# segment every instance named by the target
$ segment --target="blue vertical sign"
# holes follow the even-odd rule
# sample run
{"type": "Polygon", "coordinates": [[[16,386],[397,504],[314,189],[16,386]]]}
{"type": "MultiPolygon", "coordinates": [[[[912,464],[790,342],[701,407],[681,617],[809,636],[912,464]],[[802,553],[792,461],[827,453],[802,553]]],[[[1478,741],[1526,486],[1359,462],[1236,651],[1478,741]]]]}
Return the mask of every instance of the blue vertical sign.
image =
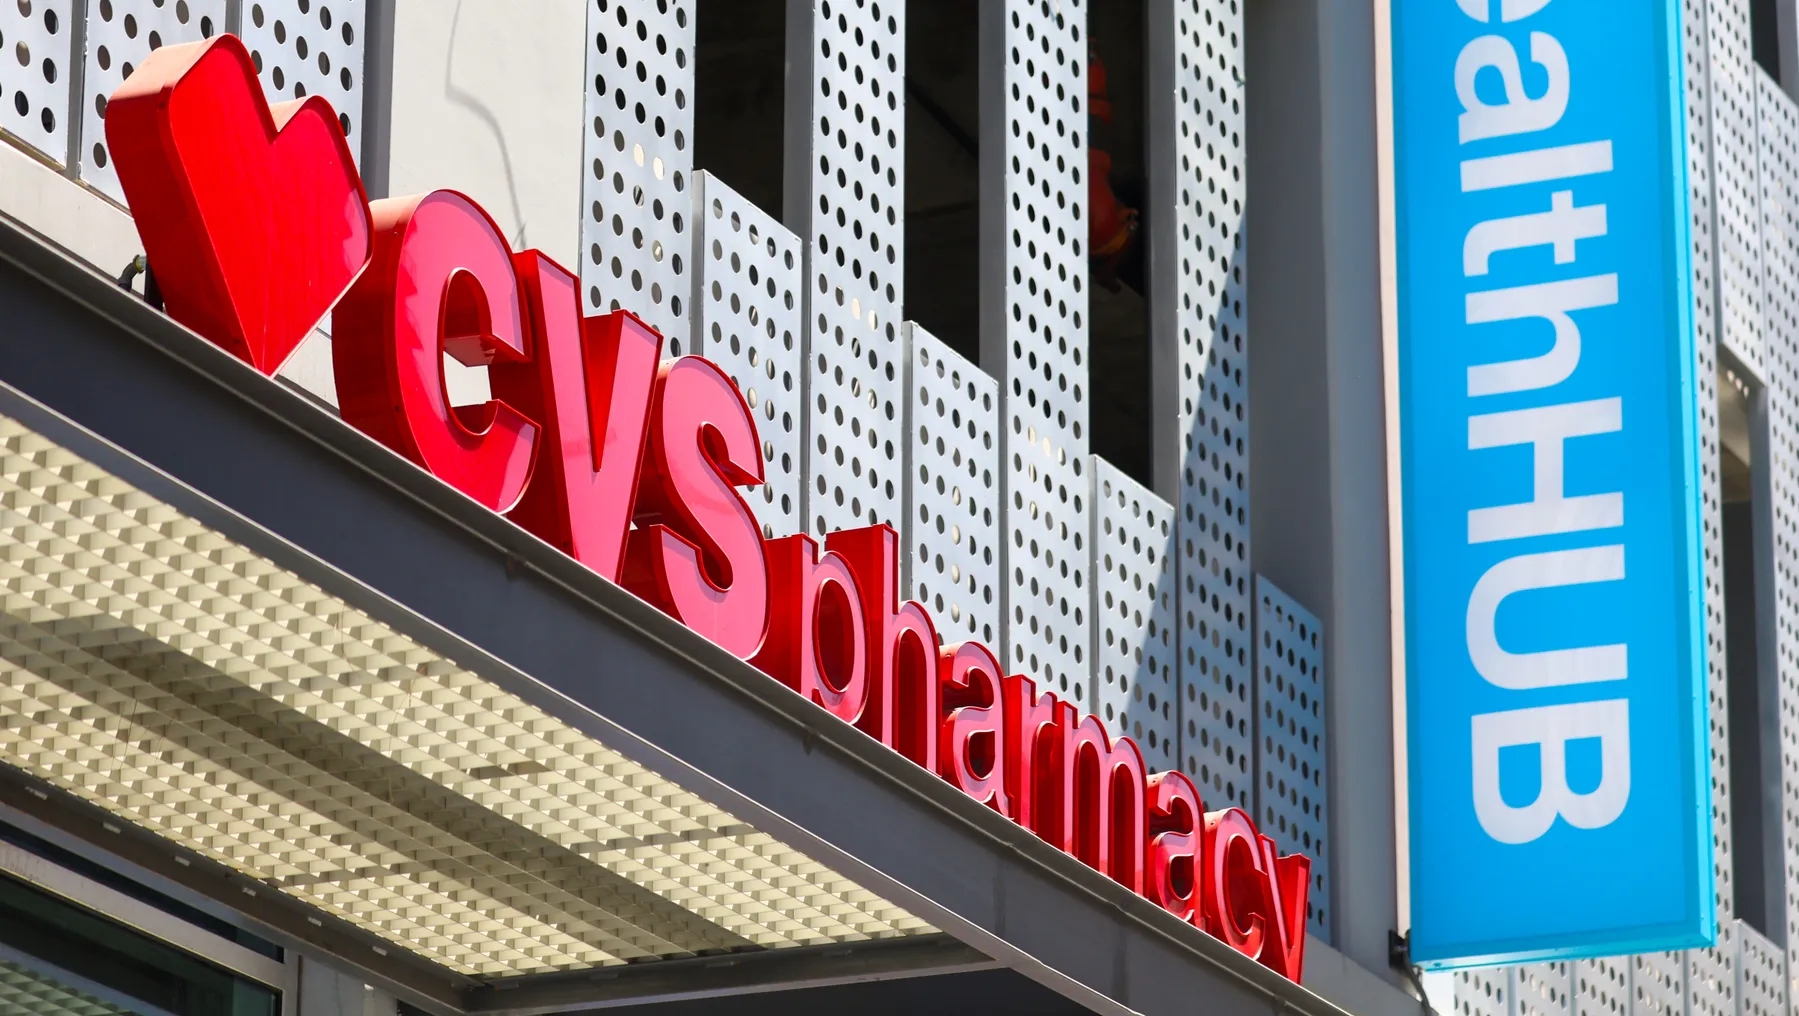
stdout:
{"type": "Polygon", "coordinates": [[[1678,0],[1391,0],[1404,536],[1412,958],[1429,969],[1674,949],[1711,943],[1715,935],[1708,784],[1700,529],[1678,0]]]}

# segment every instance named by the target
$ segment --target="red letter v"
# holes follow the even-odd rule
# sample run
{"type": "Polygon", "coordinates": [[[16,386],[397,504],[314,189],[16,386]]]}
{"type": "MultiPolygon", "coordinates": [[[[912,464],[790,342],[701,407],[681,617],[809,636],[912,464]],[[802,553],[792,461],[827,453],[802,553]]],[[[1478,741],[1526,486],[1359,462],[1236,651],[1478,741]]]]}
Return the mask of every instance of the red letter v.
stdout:
{"type": "Polygon", "coordinates": [[[1300,982],[1307,934],[1306,930],[1310,880],[1310,858],[1303,855],[1278,856],[1273,840],[1265,835],[1258,835],[1269,892],[1269,909],[1273,911],[1275,949],[1264,949],[1263,962],[1295,983],[1300,982]]]}
{"type": "Polygon", "coordinates": [[[611,581],[618,582],[645,441],[648,410],[662,346],[662,337],[627,311],[583,319],[576,277],[534,249],[514,256],[530,321],[532,348],[529,362],[489,368],[494,394],[546,425],[535,476],[511,519],[611,581]]]}

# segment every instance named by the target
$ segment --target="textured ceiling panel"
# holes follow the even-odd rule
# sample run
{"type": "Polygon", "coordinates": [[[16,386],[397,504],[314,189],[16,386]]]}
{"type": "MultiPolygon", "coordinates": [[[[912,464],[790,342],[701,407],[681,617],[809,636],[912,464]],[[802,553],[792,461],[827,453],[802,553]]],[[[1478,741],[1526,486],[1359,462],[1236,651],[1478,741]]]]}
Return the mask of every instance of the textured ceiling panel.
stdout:
{"type": "Polygon", "coordinates": [[[834,872],[11,420],[0,417],[0,759],[459,972],[492,975],[575,968],[751,948],[833,943],[932,931],[927,925],[834,872]]]}

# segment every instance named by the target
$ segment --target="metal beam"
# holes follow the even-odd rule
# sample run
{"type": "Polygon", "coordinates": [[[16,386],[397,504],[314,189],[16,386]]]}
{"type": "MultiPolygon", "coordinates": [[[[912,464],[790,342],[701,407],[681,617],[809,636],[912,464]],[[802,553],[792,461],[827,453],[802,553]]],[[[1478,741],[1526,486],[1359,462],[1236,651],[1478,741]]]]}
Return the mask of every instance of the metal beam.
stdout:
{"type": "Polygon", "coordinates": [[[833,946],[774,950],[633,965],[566,975],[537,975],[500,982],[464,994],[464,1010],[483,1016],[523,1016],[798,990],[838,985],[860,984],[997,969],[999,964],[949,936],[941,935],[833,946]]]}

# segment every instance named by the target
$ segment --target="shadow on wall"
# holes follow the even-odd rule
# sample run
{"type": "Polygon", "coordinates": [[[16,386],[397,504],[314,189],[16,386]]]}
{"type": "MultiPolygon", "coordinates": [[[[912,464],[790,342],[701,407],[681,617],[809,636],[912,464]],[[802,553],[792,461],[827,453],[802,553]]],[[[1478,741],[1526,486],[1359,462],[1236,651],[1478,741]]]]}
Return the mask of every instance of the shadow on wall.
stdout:
{"type": "MultiPolygon", "coordinates": [[[[1234,806],[1253,811],[1253,704],[1251,688],[1251,568],[1249,555],[1247,410],[1244,401],[1247,362],[1242,299],[1243,253],[1240,242],[1230,251],[1205,250],[1208,259],[1227,259],[1229,284],[1219,294],[1205,294],[1216,301],[1203,320],[1190,312],[1179,320],[1183,376],[1179,379],[1180,413],[1189,423],[1183,438],[1178,531],[1181,554],[1181,700],[1180,711],[1182,764],[1212,808],[1234,806]]],[[[1201,283],[1189,271],[1182,287],[1198,287],[1201,283]]],[[[1226,235],[1242,236],[1240,219],[1237,228],[1226,235]]]]}
{"type": "Polygon", "coordinates": [[[444,98],[452,105],[467,110],[492,134],[502,165],[506,195],[517,229],[509,239],[515,250],[528,250],[526,218],[519,199],[517,179],[513,168],[511,150],[504,133],[500,116],[481,100],[479,93],[457,86],[456,70],[462,62],[458,45],[466,0],[456,0],[450,27],[449,55],[444,74],[444,98]]]}

